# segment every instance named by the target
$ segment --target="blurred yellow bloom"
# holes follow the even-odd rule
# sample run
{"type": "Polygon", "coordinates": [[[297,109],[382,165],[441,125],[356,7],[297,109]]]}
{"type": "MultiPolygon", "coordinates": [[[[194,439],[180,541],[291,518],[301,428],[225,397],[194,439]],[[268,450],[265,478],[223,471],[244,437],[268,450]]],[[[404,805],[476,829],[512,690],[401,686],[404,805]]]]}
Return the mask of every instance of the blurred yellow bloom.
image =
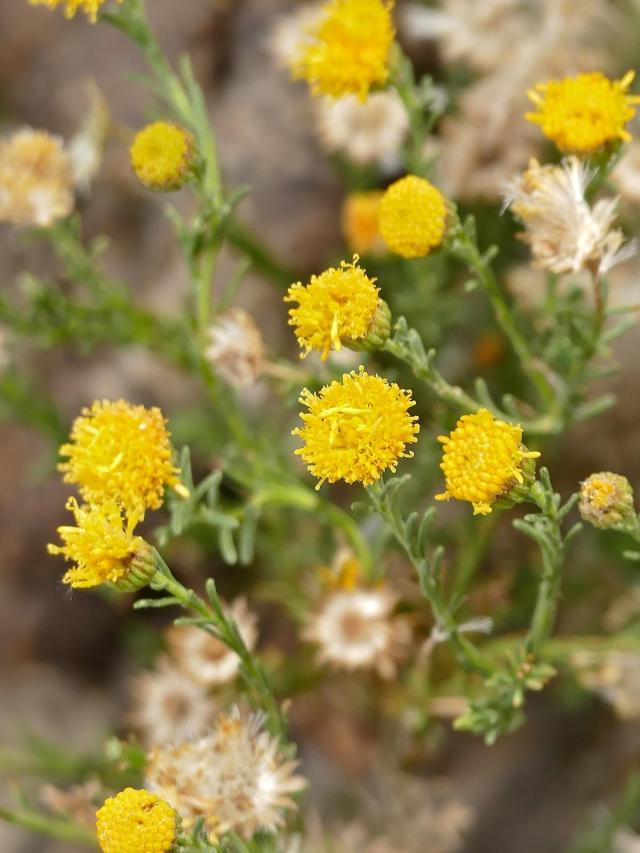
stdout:
{"type": "Polygon", "coordinates": [[[384,252],[385,247],[380,234],[378,221],[381,201],[384,194],[380,189],[361,192],[354,192],[349,194],[344,201],[342,213],[342,228],[345,240],[350,250],[358,254],[372,254],[384,252]]]}
{"type": "Polygon", "coordinates": [[[445,199],[438,189],[428,181],[415,175],[408,175],[391,184],[385,192],[380,205],[379,216],[379,228],[383,239],[391,251],[405,258],[414,258],[426,256],[441,243],[445,234],[447,218],[447,208],[445,199]]]}
{"type": "Polygon", "coordinates": [[[143,789],[126,788],[115,796],[107,799],[97,813],[97,838],[103,853],[167,853],[172,849],[178,833],[179,819],[177,812],[168,803],[157,796],[143,789]]]}
{"type": "Polygon", "coordinates": [[[585,73],[575,77],[539,83],[528,93],[538,111],[525,114],[528,120],[539,125],[546,137],[553,141],[561,152],[589,153],[610,142],[618,140],[628,141],[632,138],[624,126],[635,116],[635,105],[640,103],[640,96],[629,95],[627,91],[634,78],[634,72],[630,71],[620,80],[609,80],[600,72],[585,73]]]}
{"type": "Polygon", "coordinates": [[[391,14],[394,0],[330,0],[323,9],[323,17],[309,32],[310,39],[304,42],[292,65],[293,79],[304,79],[310,84],[312,95],[326,95],[337,98],[354,93],[363,101],[374,84],[385,84],[389,74],[389,56],[395,33],[391,14]]]}
{"type": "Polygon", "coordinates": [[[170,191],[178,189],[183,185],[193,161],[194,147],[193,137],[184,129],[173,123],[159,121],[147,126],[137,133],[130,149],[131,164],[140,182],[149,189],[156,191],[170,191]]]}
{"type": "Polygon", "coordinates": [[[140,537],[133,535],[133,523],[124,521],[121,507],[113,501],[107,501],[98,506],[79,506],[74,497],[67,501],[67,508],[74,514],[76,526],[61,526],[57,529],[64,544],[60,545],[49,544],[48,549],[49,553],[63,556],[67,561],[74,562],[75,566],[67,571],[62,581],[76,588],[92,587],[105,583],[117,583],[125,578],[131,570],[135,557],[148,551],[149,547],[140,537]]]}
{"type": "Polygon", "coordinates": [[[385,470],[396,471],[398,459],[414,455],[405,449],[407,444],[415,443],[419,428],[417,417],[409,414],[409,409],[415,404],[409,391],[403,390],[379,376],[367,374],[361,366],[359,372],[344,374],[340,382],[334,381],[315,394],[304,388],[299,401],[309,410],[299,415],[305,424],[292,432],[303,440],[304,446],[295,451],[303,460],[312,474],[319,478],[318,489],[325,481],[334,482],[341,479],[348,483],[360,482],[367,487],[378,480],[385,470]]]}
{"type": "Polygon", "coordinates": [[[301,356],[305,357],[312,350],[318,350],[325,361],[331,350],[340,351],[343,343],[348,346],[361,342],[372,332],[382,331],[375,328],[378,312],[386,317],[386,338],[389,333],[388,311],[379,297],[379,290],[363,269],[358,266],[357,254],[351,263],[342,260],[339,268],[329,268],[318,276],[312,276],[309,284],[295,283],[289,289],[285,302],[297,302],[298,306],[289,310],[289,324],[295,327],[295,334],[303,351],[301,356]]]}
{"type": "Polygon", "coordinates": [[[85,408],[73,424],[69,442],[60,448],[60,454],[68,459],[59,465],[66,482],[77,484],[83,498],[90,503],[116,502],[123,508],[134,524],[144,517],[146,509],[158,509],[162,504],[165,486],[174,487],[179,493],[185,491],[178,481],[178,471],[172,463],[172,448],[164,417],[158,408],[147,408],[120,401],[97,401],[89,408],[85,408]]]}
{"type": "MultiPolygon", "coordinates": [[[[95,23],[97,18],[97,13],[101,7],[108,0],[29,0],[31,5],[44,5],[51,9],[55,9],[60,6],[64,6],[64,12],[66,18],[73,18],[79,9],[86,14],[91,23],[95,23]]],[[[117,0],[117,2],[122,2],[122,0],[117,0]]]]}
{"type": "Polygon", "coordinates": [[[541,456],[539,452],[528,451],[522,443],[522,428],[497,419],[485,408],[475,413],[462,416],[449,436],[439,436],[438,440],[444,445],[443,459],[440,467],[444,471],[446,491],[436,496],[437,500],[459,499],[473,504],[474,514],[489,514],[492,510],[492,506],[500,497],[511,497],[511,490],[529,480],[531,472],[523,470],[523,463],[541,456]]]}

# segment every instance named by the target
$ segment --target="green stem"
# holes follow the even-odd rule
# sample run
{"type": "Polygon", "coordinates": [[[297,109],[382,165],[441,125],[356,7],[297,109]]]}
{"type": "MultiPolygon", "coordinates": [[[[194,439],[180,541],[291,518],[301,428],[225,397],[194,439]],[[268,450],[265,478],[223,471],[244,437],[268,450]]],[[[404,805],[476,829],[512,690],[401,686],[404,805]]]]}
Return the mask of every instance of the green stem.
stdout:
{"type": "Polygon", "coordinates": [[[274,695],[263,667],[247,647],[235,624],[224,612],[216,593],[215,606],[210,606],[192,590],[187,588],[176,579],[160,555],[155,551],[156,562],[158,567],[152,583],[155,587],[166,590],[186,610],[194,613],[205,621],[197,625],[220,640],[239,656],[241,663],[241,675],[265,712],[272,732],[284,741],[287,726],[279,705],[274,695]]]}
{"type": "Polygon", "coordinates": [[[0,806],[0,819],[29,831],[50,837],[61,841],[93,848],[98,848],[97,839],[94,832],[77,824],[72,823],[66,819],[37,813],[29,811],[14,811],[0,806]]]}

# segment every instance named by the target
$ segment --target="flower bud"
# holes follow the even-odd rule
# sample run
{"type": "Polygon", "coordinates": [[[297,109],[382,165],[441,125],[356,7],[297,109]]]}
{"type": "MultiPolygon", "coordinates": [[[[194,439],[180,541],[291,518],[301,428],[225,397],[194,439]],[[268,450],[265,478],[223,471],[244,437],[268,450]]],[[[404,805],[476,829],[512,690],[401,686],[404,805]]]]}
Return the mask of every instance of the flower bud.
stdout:
{"type": "Polygon", "coordinates": [[[633,490],[626,477],[609,472],[600,472],[591,475],[581,483],[579,503],[579,510],[583,520],[598,528],[609,528],[621,526],[635,516],[633,490]]]}

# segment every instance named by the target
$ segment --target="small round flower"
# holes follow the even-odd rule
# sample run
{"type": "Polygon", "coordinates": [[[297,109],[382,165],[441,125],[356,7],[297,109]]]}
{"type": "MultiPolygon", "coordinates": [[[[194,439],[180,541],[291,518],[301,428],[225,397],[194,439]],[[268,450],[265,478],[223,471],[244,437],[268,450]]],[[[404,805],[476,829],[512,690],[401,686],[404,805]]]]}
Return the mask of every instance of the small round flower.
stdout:
{"type": "Polygon", "coordinates": [[[66,560],[77,564],[66,572],[62,581],[76,588],[86,588],[106,583],[121,584],[126,588],[130,579],[136,586],[145,585],[154,569],[149,546],[141,537],[133,535],[133,525],[124,521],[121,507],[113,501],[107,500],[98,505],[79,506],[74,497],[67,501],[67,508],[74,514],[76,526],[59,526],[58,531],[63,542],[63,545],[48,544],[48,553],[62,555],[66,560]]]}
{"type": "Polygon", "coordinates": [[[342,212],[342,228],[345,240],[349,248],[357,254],[379,254],[384,252],[385,248],[380,233],[378,221],[381,201],[384,194],[380,189],[362,192],[354,192],[349,194],[344,201],[342,212]]]}
{"type": "Polygon", "coordinates": [[[640,103],[640,96],[629,95],[627,91],[634,78],[634,72],[630,71],[620,80],[609,80],[600,72],[582,73],[575,77],[539,83],[528,93],[538,111],[525,114],[526,119],[540,126],[545,136],[554,142],[559,151],[589,154],[607,143],[619,140],[627,141],[632,138],[624,126],[635,116],[635,105],[640,103]]]}
{"type": "Polygon", "coordinates": [[[292,63],[293,79],[304,79],[310,84],[312,95],[326,95],[336,98],[351,94],[357,95],[361,100],[365,100],[372,86],[385,83],[389,74],[389,57],[395,34],[391,13],[394,0],[329,0],[323,10],[324,14],[315,27],[310,31],[308,43],[304,43],[292,63]]]}
{"type": "Polygon", "coordinates": [[[265,346],[261,333],[252,317],[241,308],[234,307],[217,315],[208,332],[209,343],[206,349],[206,354],[216,374],[233,388],[245,388],[255,384],[263,372],[265,361],[265,346]]]}
{"type": "Polygon", "coordinates": [[[369,278],[364,270],[358,266],[359,257],[355,255],[352,264],[342,260],[339,268],[330,268],[318,276],[313,275],[309,284],[295,283],[289,289],[285,302],[297,302],[298,306],[289,310],[289,325],[294,326],[297,339],[302,349],[301,357],[305,357],[312,350],[320,351],[322,360],[326,360],[331,350],[340,351],[343,343],[352,348],[381,346],[389,335],[389,313],[379,296],[379,290],[375,285],[375,279],[369,278]]]}
{"type": "Polygon", "coordinates": [[[305,445],[294,452],[302,458],[312,475],[319,478],[318,489],[326,481],[333,483],[340,479],[348,483],[360,482],[367,487],[378,480],[385,470],[395,471],[399,459],[411,457],[413,453],[406,451],[406,445],[416,442],[419,429],[417,416],[409,415],[409,409],[415,405],[410,391],[403,390],[379,376],[367,374],[361,365],[359,372],[344,374],[340,382],[334,381],[315,394],[304,388],[299,401],[309,410],[300,416],[304,424],[291,433],[300,437],[305,445]]]}
{"type": "Polygon", "coordinates": [[[0,221],[22,226],[48,227],[71,213],[74,206],[73,177],[72,165],[61,140],[44,131],[35,131],[27,127],[0,141],[0,221]]]}
{"type": "MultiPolygon", "coordinates": [[[[208,731],[216,715],[217,709],[203,685],[194,681],[188,673],[182,671],[166,657],[161,657],[155,670],[142,672],[131,681],[130,692],[133,701],[128,717],[128,722],[146,746],[161,745],[188,738],[201,736],[208,731]]],[[[192,628],[206,636],[200,628],[192,628]]]]}
{"type": "Polygon", "coordinates": [[[126,788],[115,796],[107,799],[97,813],[97,838],[103,853],[167,853],[172,849],[177,837],[179,828],[179,818],[177,813],[168,803],[157,796],[143,789],[126,788]]]}
{"type": "Polygon", "coordinates": [[[165,419],[158,408],[147,408],[121,401],[97,401],[89,408],[85,408],[73,424],[69,442],[60,447],[60,454],[68,459],[59,465],[66,482],[77,484],[84,499],[89,503],[113,501],[121,505],[134,524],[143,519],[146,509],[158,509],[162,504],[165,485],[173,487],[181,494],[185,491],[178,480],[178,471],[172,463],[172,449],[165,419]]]}
{"type": "Polygon", "coordinates": [[[474,514],[489,514],[493,506],[499,499],[516,502],[523,499],[533,480],[534,466],[530,461],[540,456],[539,452],[528,451],[522,443],[522,428],[497,419],[485,408],[475,413],[462,416],[449,436],[439,436],[438,440],[444,445],[443,459],[440,467],[444,471],[446,491],[436,496],[436,500],[458,499],[472,503],[474,514]]]}
{"type": "Polygon", "coordinates": [[[179,812],[189,830],[198,818],[202,817],[209,832],[220,834],[231,830],[245,838],[250,838],[260,829],[273,832],[285,823],[285,811],[297,809],[291,795],[305,787],[305,780],[294,773],[298,762],[287,759],[280,750],[278,741],[262,729],[263,719],[261,715],[243,715],[235,708],[230,714],[220,714],[209,734],[201,738],[155,748],[147,757],[146,786],[168,800],[179,812]]]}
{"type": "MultiPolygon", "coordinates": [[[[95,23],[97,19],[97,13],[107,0],[29,0],[30,4],[35,6],[40,5],[44,5],[51,9],[55,9],[64,4],[64,15],[68,18],[73,18],[79,9],[85,13],[91,23],[95,23]]],[[[117,2],[122,2],[122,0],[117,0],[117,2]]]]}
{"type": "Polygon", "coordinates": [[[383,586],[367,588],[360,587],[339,589],[331,593],[318,611],[311,616],[304,632],[304,638],[318,645],[318,660],[339,669],[350,670],[368,669],[374,670],[383,678],[392,678],[395,674],[397,665],[410,643],[410,631],[408,623],[404,617],[393,617],[392,612],[397,603],[397,597],[390,588],[383,586]]]}
{"type": "MultiPolygon", "coordinates": [[[[170,652],[183,672],[187,674],[194,682],[208,687],[221,685],[233,680],[238,674],[240,663],[238,655],[220,640],[195,626],[173,626],[168,632],[167,639],[170,652]]],[[[234,622],[248,650],[253,652],[257,639],[257,616],[248,607],[245,599],[241,597],[234,600],[226,609],[227,614],[234,622]]]]}
{"type": "Polygon", "coordinates": [[[185,182],[194,157],[194,143],[192,135],[181,127],[173,123],[158,121],[145,127],[136,134],[130,149],[131,164],[140,182],[150,190],[165,192],[179,189],[185,182]]]}
{"type": "Polygon", "coordinates": [[[623,476],[609,472],[601,472],[590,475],[580,486],[579,511],[583,520],[599,528],[611,528],[631,519],[635,514],[633,490],[627,478],[623,476]]]}
{"type": "Polygon", "coordinates": [[[408,175],[391,184],[387,189],[381,202],[379,214],[379,228],[383,239],[391,251],[405,258],[424,257],[441,244],[446,231],[447,219],[447,207],[445,199],[438,189],[428,181],[415,175],[408,175]]]}

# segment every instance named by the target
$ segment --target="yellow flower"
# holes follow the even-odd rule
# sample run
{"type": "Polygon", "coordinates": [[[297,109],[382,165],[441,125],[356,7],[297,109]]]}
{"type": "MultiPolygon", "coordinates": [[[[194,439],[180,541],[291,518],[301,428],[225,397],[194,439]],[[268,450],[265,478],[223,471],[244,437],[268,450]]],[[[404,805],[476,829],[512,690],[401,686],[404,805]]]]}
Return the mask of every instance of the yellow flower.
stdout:
{"type": "Polygon", "coordinates": [[[538,452],[528,451],[522,443],[522,428],[496,419],[486,408],[475,413],[462,416],[449,436],[439,436],[438,440],[444,445],[443,461],[440,466],[444,473],[446,492],[435,496],[438,501],[454,498],[472,503],[475,514],[489,514],[492,510],[492,505],[500,498],[516,500],[525,496],[517,494],[517,486],[531,486],[533,471],[531,463],[526,462],[541,456],[538,452]]]}
{"type": "Polygon", "coordinates": [[[89,408],[85,408],[73,424],[69,442],[60,448],[61,455],[69,459],[59,465],[66,482],[77,484],[83,498],[90,503],[113,501],[122,506],[134,524],[143,518],[146,509],[158,509],[162,504],[165,485],[173,487],[181,494],[186,490],[178,483],[178,470],[172,465],[172,449],[164,417],[158,408],[147,408],[120,401],[97,401],[89,408]]]}
{"type": "Polygon", "coordinates": [[[540,126],[545,136],[554,142],[561,152],[589,153],[608,143],[619,139],[625,141],[632,139],[624,125],[635,116],[635,105],[640,103],[640,96],[628,95],[627,91],[634,78],[634,72],[630,71],[620,80],[609,80],[600,72],[585,73],[575,77],[539,83],[528,93],[538,111],[525,114],[526,119],[540,126]]]}
{"type": "Polygon", "coordinates": [[[334,381],[315,394],[304,388],[299,401],[309,410],[299,415],[305,424],[291,433],[300,437],[305,445],[294,452],[303,459],[312,474],[320,479],[317,489],[326,481],[333,482],[342,479],[348,483],[360,482],[367,486],[377,481],[385,470],[396,471],[398,459],[414,455],[404,449],[407,444],[415,443],[419,427],[416,417],[407,412],[415,404],[409,391],[400,389],[397,384],[389,384],[383,377],[367,374],[361,366],[358,372],[344,374],[341,382],[334,381]]]}
{"type": "Polygon", "coordinates": [[[74,206],[73,175],[70,159],[60,139],[45,132],[26,128],[0,140],[0,222],[7,222],[22,226],[48,227],[71,213],[74,206]]]}
{"type": "Polygon", "coordinates": [[[445,233],[447,221],[447,208],[445,199],[438,189],[425,179],[412,175],[408,175],[391,184],[387,189],[382,199],[379,214],[379,228],[383,239],[391,251],[406,258],[424,257],[441,244],[445,233]]]}
{"type": "Polygon", "coordinates": [[[194,151],[193,136],[176,124],[160,121],[147,126],[137,133],[130,149],[131,164],[140,182],[149,189],[156,191],[170,191],[178,189],[183,185],[193,161],[194,151]]]}
{"type": "Polygon", "coordinates": [[[299,282],[290,287],[284,302],[298,302],[298,307],[289,310],[289,324],[295,327],[295,333],[302,350],[301,357],[305,357],[313,349],[322,353],[322,359],[326,360],[331,350],[340,351],[343,342],[349,346],[369,343],[373,346],[381,346],[389,333],[389,318],[387,306],[379,297],[379,290],[363,269],[358,266],[357,254],[351,263],[341,262],[340,268],[330,268],[318,276],[312,276],[310,283],[306,286],[299,282]]]}
{"type": "Polygon", "coordinates": [[[74,514],[76,526],[61,526],[57,529],[64,544],[47,546],[49,553],[63,556],[67,561],[74,562],[75,566],[67,571],[62,581],[76,588],[92,587],[105,583],[118,583],[127,579],[129,575],[138,571],[136,558],[143,559],[149,552],[149,547],[140,537],[133,535],[134,523],[124,521],[121,507],[111,500],[98,505],[80,507],[74,497],[67,501],[67,508],[74,514]]]}
{"type": "Polygon", "coordinates": [[[365,100],[373,84],[385,84],[389,74],[389,54],[395,35],[391,12],[394,0],[330,0],[323,9],[324,15],[315,27],[309,31],[309,40],[304,42],[292,65],[293,79],[304,79],[310,84],[313,95],[326,95],[337,98],[353,94],[365,100]]]}
{"type": "Polygon", "coordinates": [[[354,192],[348,195],[343,204],[342,217],[342,229],[348,247],[354,252],[360,254],[374,254],[384,250],[384,244],[381,238],[378,221],[380,206],[384,193],[378,189],[364,192],[354,192]]]}
{"type": "Polygon", "coordinates": [[[614,527],[632,519],[635,515],[633,490],[627,478],[622,475],[609,472],[601,472],[590,475],[580,486],[579,510],[582,519],[599,528],[607,528],[614,527]]]}
{"type": "MultiPolygon", "coordinates": [[[[31,5],[44,5],[51,9],[55,9],[59,6],[64,5],[64,12],[66,18],[73,18],[78,10],[82,10],[87,16],[92,24],[96,22],[98,10],[108,0],[29,0],[31,5]]],[[[122,0],[117,0],[117,2],[122,2],[122,0]]]]}
{"type": "Polygon", "coordinates": [[[103,853],[167,853],[172,849],[179,830],[179,815],[168,803],[157,796],[143,789],[126,788],[115,796],[107,799],[97,813],[97,838],[103,853]]]}

